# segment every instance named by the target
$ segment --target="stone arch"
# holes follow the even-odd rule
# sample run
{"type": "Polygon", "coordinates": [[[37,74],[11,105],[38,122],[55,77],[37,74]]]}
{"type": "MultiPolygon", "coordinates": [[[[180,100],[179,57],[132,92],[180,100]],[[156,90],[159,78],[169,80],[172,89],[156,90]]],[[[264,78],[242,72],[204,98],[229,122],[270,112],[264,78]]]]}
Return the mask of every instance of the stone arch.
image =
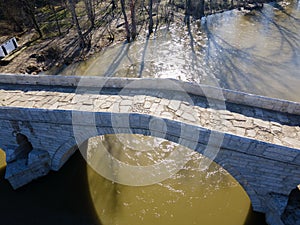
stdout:
{"type": "Polygon", "coordinates": [[[27,134],[25,136],[25,133],[21,132],[13,131],[11,136],[10,138],[6,138],[8,142],[13,143],[9,145],[6,143],[1,143],[0,150],[2,149],[2,150],[5,154],[5,159],[7,163],[17,160],[22,159],[28,159],[28,157],[29,153],[33,150],[33,146],[27,134]]]}
{"type": "Polygon", "coordinates": [[[230,164],[226,163],[221,163],[215,162],[217,163],[229,173],[242,187],[248,196],[251,202],[252,208],[256,211],[260,211],[263,209],[261,208],[262,204],[261,201],[258,195],[251,185],[243,175],[232,166],[230,164]]]}
{"type": "MultiPolygon", "coordinates": [[[[210,158],[210,154],[206,155],[204,149],[208,142],[209,137],[212,131],[177,121],[151,116],[150,115],[133,113],[124,115],[129,121],[129,127],[122,124],[123,119],[119,120],[122,122],[118,126],[111,121],[114,115],[122,117],[122,114],[114,113],[94,113],[96,114],[93,118],[94,121],[87,125],[85,120],[82,118],[82,124],[76,124],[76,129],[80,130],[82,127],[81,136],[78,141],[75,137],[69,138],[65,143],[58,148],[52,158],[51,168],[54,170],[59,170],[62,166],[75,151],[81,143],[83,143],[90,138],[107,134],[127,133],[138,134],[162,138],[167,140],[184,146],[200,153],[209,158],[225,169],[243,188],[249,197],[253,206],[254,210],[261,209],[262,204],[256,192],[239,171],[226,160],[226,149],[222,149],[220,156],[222,157],[210,158]],[[197,135],[197,142],[191,140],[190,136],[194,133],[189,131],[192,129],[199,131],[199,138],[197,135]],[[150,121],[159,121],[164,123],[164,125],[151,126],[150,121]],[[191,133],[181,135],[183,130],[191,133]],[[89,131],[88,127],[93,129],[89,131]]],[[[91,115],[89,113],[89,120],[91,115]]]]}
{"type": "Polygon", "coordinates": [[[62,167],[65,163],[73,154],[76,151],[77,147],[76,141],[74,137],[71,137],[58,148],[54,153],[51,158],[51,164],[50,166],[52,170],[57,171],[62,167]]]}

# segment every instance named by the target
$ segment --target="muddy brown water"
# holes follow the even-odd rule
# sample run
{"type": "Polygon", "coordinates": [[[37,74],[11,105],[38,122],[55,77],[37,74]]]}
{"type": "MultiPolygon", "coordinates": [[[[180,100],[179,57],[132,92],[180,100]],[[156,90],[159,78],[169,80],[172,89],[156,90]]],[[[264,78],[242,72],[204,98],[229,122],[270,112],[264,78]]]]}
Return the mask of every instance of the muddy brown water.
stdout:
{"type": "MultiPolygon", "coordinates": [[[[174,225],[195,224],[216,225],[214,224],[238,225],[264,224],[264,215],[252,212],[249,198],[240,185],[224,169],[212,162],[205,171],[198,166],[203,157],[199,154],[187,149],[192,154],[190,159],[181,170],[166,179],[151,185],[141,186],[130,186],[117,183],[103,177],[90,166],[78,150],[59,172],[52,172],[48,175],[33,182],[17,190],[13,190],[7,180],[4,180],[5,164],[4,158],[5,154],[1,151],[1,181],[0,185],[1,213],[1,224],[20,225],[48,224],[113,225],[135,225],[170,224],[174,225]]],[[[105,146],[118,160],[135,165],[141,163],[154,164],[165,157],[162,153],[168,154],[177,144],[160,139],[160,145],[154,146],[155,152],[150,149],[156,138],[132,135],[126,135],[126,141],[121,141],[114,135],[107,135],[103,137],[92,138],[83,148],[97,148],[105,146]],[[143,148],[136,159],[136,146],[141,146],[139,142],[146,142],[147,151],[143,148]]]]}
{"type": "Polygon", "coordinates": [[[157,31],[157,35],[148,40],[142,37],[133,43],[117,45],[93,56],[91,59],[65,68],[59,72],[65,75],[77,75],[113,77],[149,77],[172,78],[206,84],[261,95],[295,101],[299,101],[300,91],[299,87],[300,83],[300,2],[295,1],[287,1],[281,6],[276,3],[265,4],[262,10],[246,13],[236,10],[210,16],[200,22],[193,22],[189,30],[184,24],[178,24],[162,27],[157,31]]]}

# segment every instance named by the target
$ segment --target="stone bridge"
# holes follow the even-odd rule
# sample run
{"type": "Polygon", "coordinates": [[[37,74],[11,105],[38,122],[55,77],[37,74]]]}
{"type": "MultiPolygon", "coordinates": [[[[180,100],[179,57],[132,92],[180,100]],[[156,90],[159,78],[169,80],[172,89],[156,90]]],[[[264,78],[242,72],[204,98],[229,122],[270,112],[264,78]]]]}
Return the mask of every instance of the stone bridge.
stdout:
{"type": "Polygon", "coordinates": [[[169,79],[138,79],[59,76],[0,75],[0,148],[7,152],[11,149],[16,148],[15,134],[19,132],[27,136],[35,151],[43,150],[48,152],[50,168],[56,171],[60,169],[80,144],[92,137],[106,134],[121,133],[128,133],[148,135],[159,137],[178,143],[200,153],[216,162],[228,171],[242,186],[250,198],[254,210],[260,212],[273,212],[270,208],[275,197],[286,196],[300,183],[300,104],[283,100],[275,99],[185,82],[169,79]]]}

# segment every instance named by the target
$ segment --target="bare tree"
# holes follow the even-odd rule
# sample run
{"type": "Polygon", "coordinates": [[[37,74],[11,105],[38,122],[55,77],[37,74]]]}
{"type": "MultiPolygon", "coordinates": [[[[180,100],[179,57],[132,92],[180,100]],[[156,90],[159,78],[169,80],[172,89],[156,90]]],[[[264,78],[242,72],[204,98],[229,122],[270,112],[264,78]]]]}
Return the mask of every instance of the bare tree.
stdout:
{"type": "Polygon", "coordinates": [[[125,0],[120,0],[121,2],[121,9],[124,17],[125,23],[126,37],[128,42],[132,41],[131,40],[131,33],[129,27],[129,25],[126,12],[126,7],[125,0]]]}
{"type": "MultiPolygon", "coordinates": [[[[190,16],[192,16],[197,19],[201,19],[205,14],[204,9],[205,11],[205,0],[196,0],[198,1],[192,0],[186,0],[185,7],[185,22],[188,24],[190,21],[190,16]]],[[[213,0],[209,0],[210,2],[213,0]]]]}
{"type": "Polygon", "coordinates": [[[88,18],[91,24],[91,28],[93,28],[95,25],[95,10],[93,4],[93,0],[84,0],[84,2],[88,18]]]}
{"type": "Polygon", "coordinates": [[[205,11],[204,13],[205,7],[205,0],[200,0],[199,4],[199,8],[198,9],[200,14],[200,18],[204,16],[205,14],[204,15],[205,11]]]}
{"type": "Polygon", "coordinates": [[[136,5],[136,0],[130,0],[130,4],[131,20],[131,36],[132,40],[135,40],[137,34],[136,21],[136,15],[135,11],[136,5]]]}
{"type": "Polygon", "coordinates": [[[129,6],[131,15],[130,13],[131,23],[129,27],[129,24],[126,12],[126,4],[125,0],[120,0],[121,2],[121,8],[124,18],[125,22],[126,36],[128,42],[134,41],[137,35],[137,30],[136,25],[137,27],[136,20],[136,9],[135,11],[136,5],[136,0],[130,0],[129,6]],[[131,26],[131,30],[130,28],[131,26]]]}
{"type": "Polygon", "coordinates": [[[34,28],[34,29],[38,32],[40,39],[43,35],[38,22],[36,18],[35,11],[35,1],[29,0],[18,0],[20,5],[26,14],[30,19],[34,28]]]}
{"type": "Polygon", "coordinates": [[[192,8],[191,5],[191,0],[186,0],[185,13],[185,17],[184,19],[185,23],[189,25],[190,21],[191,9],[192,8]]]}
{"type": "Polygon", "coordinates": [[[111,0],[112,10],[113,12],[117,7],[117,5],[116,0],[111,0]]]}
{"type": "Polygon", "coordinates": [[[48,4],[49,8],[52,12],[54,16],[56,26],[60,36],[62,35],[61,28],[60,30],[60,25],[58,19],[57,13],[53,4],[53,2],[48,0],[48,4]]]}
{"type": "Polygon", "coordinates": [[[148,33],[149,31],[148,35],[150,36],[153,32],[153,24],[154,26],[153,21],[153,16],[152,18],[153,10],[153,0],[149,0],[149,3],[148,8],[149,6],[148,12],[149,18],[149,22],[148,33]]]}
{"type": "Polygon", "coordinates": [[[79,23],[76,12],[75,8],[75,4],[74,0],[68,0],[69,4],[69,7],[72,15],[73,21],[75,24],[79,38],[80,42],[80,47],[83,48],[86,46],[85,40],[79,23]]]}

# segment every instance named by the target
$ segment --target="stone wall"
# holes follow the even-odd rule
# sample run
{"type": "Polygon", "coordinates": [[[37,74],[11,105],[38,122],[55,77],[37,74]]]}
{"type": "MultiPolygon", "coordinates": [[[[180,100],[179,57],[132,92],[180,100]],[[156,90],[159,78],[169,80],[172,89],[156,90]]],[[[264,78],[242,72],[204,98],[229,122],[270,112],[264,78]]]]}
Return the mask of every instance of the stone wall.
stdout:
{"type": "Polygon", "coordinates": [[[26,159],[22,159],[8,163],[6,167],[6,172],[5,177],[10,183],[14,189],[16,189],[23,186],[27,184],[33,180],[46,175],[50,170],[50,159],[49,155],[47,151],[43,151],[33,150],[33,151],[29,153],[29,156],[27,160],[26,159]]]}

